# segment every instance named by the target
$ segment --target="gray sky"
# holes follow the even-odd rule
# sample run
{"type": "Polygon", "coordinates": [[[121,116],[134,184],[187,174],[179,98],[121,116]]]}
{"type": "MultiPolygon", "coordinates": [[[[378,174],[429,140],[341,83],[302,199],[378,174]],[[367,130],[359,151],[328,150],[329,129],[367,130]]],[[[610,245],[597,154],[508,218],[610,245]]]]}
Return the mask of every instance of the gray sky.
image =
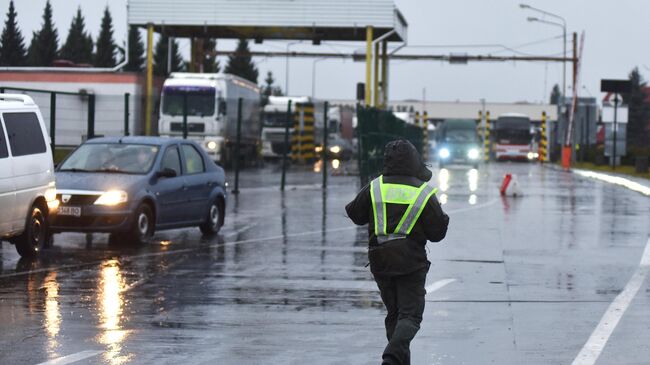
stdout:
{"type": "MultiPolygon", "coordinates": [[[[458,0],[454,1],[394,0],[409,23],[409,45],[461,45],[500,44],[512,47],[540,40],[548,41],[516,50],[537,55],[562,55],[562,41],[560,28],[538,23],[527,23],[526,17],[539,15],[520,9],[518,4],[524,0],[458,0]]],[[[638,66],[645,77],[650,78],[650,49],[648,38],[650,31],[650,1],[632,0],[525,0],[529,4],[562,15],[567,21],[569,31],[585,32],[585,41],[580,95],[600,97],[599,82],[600,78],[625,78],[633,66],[638,66]]],[[[393,100],[410,98],[421,99],[425,88],[427,100],[446,100],[475,101],[481,98],[491,101],[546,101],[554,83],[562,83],[562,69],[559,63],[471,63],[467,65],[451,65],[440,62],[395,61],[390,64],[390,96],[393,100]]],[[[113,15],[116,42],[122,44],[126,36],[126,0],[52,0],[55,21],[62,44],[65,39],[72,18],[78,6],[82,8],[88,29],[96,39],[104,6],[108,5],[113,15]]],[[[364,80],[364,64],[338,60],[323,60],[316,64],[316,96],[320,98],[354,98],[356,83],[364,80]]],[[[16,4],[19,24],[28,45],[33,31],[39,29],[45,0],[17,0],[16,4]]],[[[311,95],[313,60],[293,59],[290,63],[290,94],[311,95]]],[[[405,48],[400,53],[448,54],[452,52],[507,55],[513,53],[492,47],[451,47],[419,48],[405,48]]],[[[280,86],[285,89],[285,59],[257,59],[261,83],[267,71],[272,70],[280,86]]],[[[318,46],[304,45],[293,46],[291,50],[351,52],[355,47],[362,48],[362,43],[337,43],[318,46]]],[[[285,42],[267,41],[260,45],[252,45],[257,50],[285,50],[285,42]]],[[[0,12],[4,24],[9,0],[0,0],[0,12]]],[[[234,42],[225,40],[218,43],[219,49],[234,49],[234,42]]],[[[189,43],[181,40],[181,48],[185,57],[189,57],[189,43]]],[[[571,86],[571,64],[567,63],[567,85],[571,86]]]]}

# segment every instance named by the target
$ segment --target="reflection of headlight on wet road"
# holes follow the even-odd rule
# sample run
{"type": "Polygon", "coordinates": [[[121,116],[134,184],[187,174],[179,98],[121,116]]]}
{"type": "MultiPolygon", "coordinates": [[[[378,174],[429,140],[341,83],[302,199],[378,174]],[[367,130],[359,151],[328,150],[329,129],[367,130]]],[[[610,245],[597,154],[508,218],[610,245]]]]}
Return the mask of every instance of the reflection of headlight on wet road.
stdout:
{"type": "Polygon", "coordinates": [[[473,148],[468,151],[467,156],[470,159],[474,160],[479,158],[479,151],[477,148],[473,148]]]}
{"type": "Polygon", "coordinates": [[[449,172],[448,170],[444,168],[440,170],[439,175],[439,186],[441,191],[444,192],[448,190],[449,186],[449,172]]]}
{"type": "Polygon", "coordinates": [[[470,192],[473,192],[477,190],[478,184],[478,170],[476,169],[471,169],[468,173],[468,180],[470,192]]]}
{"type": "Polygon", "coordinates": [[[332,168],[337,169],[340,167],[340,160],[336,159],[335,159],[333,160],[332,161],[332,168]]]}
{"type": "Polygon", "coordinates": [[[442,148],[439,152],[439,156],[440,158],[445,159],[449,157],[450,156],[450,152],[449,149],[445,148],[442,148]]]}
{"type": "Polygon", "coordinates": [[[475,205],[477,201],[477,195],[475,194],[471,194],[468,201],[470,205],[475,205]]]}

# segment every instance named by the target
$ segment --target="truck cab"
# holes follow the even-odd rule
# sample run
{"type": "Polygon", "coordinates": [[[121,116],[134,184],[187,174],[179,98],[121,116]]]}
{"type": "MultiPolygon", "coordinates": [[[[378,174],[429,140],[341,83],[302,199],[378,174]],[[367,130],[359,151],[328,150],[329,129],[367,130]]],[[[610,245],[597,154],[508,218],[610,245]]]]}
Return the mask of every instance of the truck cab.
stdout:
{"type": "Polygon", "coordinates": [[[481,153],[481,146],[479,137],[477,131],[477,125],[474,120],[466,119],[446,119],[437,129],[437,155],[440,167],[442,168],[450,164],[456,164],[471,165],[477,169],[480,161],[481,153]]]}

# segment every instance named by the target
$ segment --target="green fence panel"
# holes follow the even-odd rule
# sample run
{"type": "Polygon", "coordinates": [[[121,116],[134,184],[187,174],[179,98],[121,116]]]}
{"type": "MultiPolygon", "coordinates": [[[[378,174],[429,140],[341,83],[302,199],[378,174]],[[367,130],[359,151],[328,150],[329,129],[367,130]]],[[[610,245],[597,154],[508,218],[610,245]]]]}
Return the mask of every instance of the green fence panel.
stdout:
{"type": "Polygon", "coordinates": [[[359,147],[359,169],[361,182],[364,186],[370,179],[379,175],[383,165],[383,154],[385,146],[388,142],[398,139],[404,139],[408,140],[415,146],[419,153],[423,154],[423,130],[419,126],[409,124],[394,116],[393,112],[370,107],[367,108],[359,106],[357,109],[357,116],[358,124],[357,128],[359,147]]]}

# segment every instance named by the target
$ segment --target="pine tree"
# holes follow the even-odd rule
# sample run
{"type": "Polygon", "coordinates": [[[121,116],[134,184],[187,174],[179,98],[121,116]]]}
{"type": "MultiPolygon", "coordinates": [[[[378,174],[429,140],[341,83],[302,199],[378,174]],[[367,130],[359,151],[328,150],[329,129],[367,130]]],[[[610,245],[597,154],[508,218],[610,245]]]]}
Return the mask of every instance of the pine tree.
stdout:
{"type": "Polygon", "coordinates": [[[129,30],[128,37],[128,62],[125,68],[126,71],[139,72],[144,69],[145,58],[144,51],[145,53],[144,44],[140,35],[139,29],[135,26],[131,26],[129,30]]]}
{"type": "Polygon", "coordinates": [[[553,105],[557,105],[560,103],[561,97],[561,93],[560,88],[558,84],[555,84],[551,92],[550,99],[550,104],[553,105]]]}
{"type": "Polygon", "coordinates": [[[629,112],[628,117],[627,134],[626,136],[628,148],[633,147],[644,147],[650,145],[650,137],[648,131],[646,131],[646,125],[650,119],[650,105],[644,101],[647,96],[643,89],[647,86],[637,66],[629,73],[629,79],[632,85],[631,93],[623,95],[624,103],[627,104],[629,112]]]}
{"type": "Polygon", "coordinates": [[[72,20],[66,41],[60,51],[60,57],[78,64],[84,63],[89,65],[92,61],[93,43],[91,35],[86,32],[85,27],[85,21],[82,15],[80,7],[79,7],[76,15],[72,20]]]}
{"type": "Polygon", "coordinates": [[[24,40],[16,21],[17,14],[14,7],[13,1],[10,2],[4,29],[0,38],[0,65],[5,66],[23,66],[26,64],[27,58],[25,49],[24,40]]]}
{"type": "Polygon", "coordinates": [[[265,80],[264,79],[265,84],[261,86],[262,94],[262,105],[266,105],[270,96],[282,96],[283,93],[280,87],[274,85],[275,80],[271,71],[268,71],[265,80]]]}
{"type": "Polygon", "coordinates": [[[203,49],[204,59],[202,60],[203,64],[203,72],[208,73],[218,73],[220,70],[220,65],[217,59],[216,50],[216,39],[212,38],[204,39],[203,45],[203,49]]]}
{"type": "Polygon", "coordinates": [[[116,63],[115,53],[117,48],[113,39],[113,31],[112,18],[108,7],[105,7],[104,14],[101,23],[101,27],[99,35],[97,39],[95,59],[94,65],[98,67],[113,67],[116,63]]]}
{"type": "MultiPolygon", "coordinates": [[[[154,50],[154,75],[164,76],[168,75],[167,71],[168,67],[167,66],[168,47],[169,37],[164,34],[159,37],[154,50]]],[[[182,71],[184,67],[184,63],[182,57],[179,52],[179,47],[177,41],[174,39],[172,43],[172,53],[171,72],[182,71]]]]}
{"type": "Polygon", "coordinates": [[[57,29],[54,26],[52,19],[52,7],[49,0],[46,3],[43,15],[43,23],[41,28],[38,32],[34,32],[33,35],[28,52],[28,64],[31,66],[51,66],[53,62],[57,57],[58,43],[59,42],[57,29]]]}
{"type": "Polygon", "coordinates": [[[258,71],[253,62],[248,45],[248,41],[245,39],[240,39],[236,51],[236,55],[229,56],[228,63],[225,69],[226,73],[237,75],[254,83],[257,83],[258,75],[258,71]]]}

